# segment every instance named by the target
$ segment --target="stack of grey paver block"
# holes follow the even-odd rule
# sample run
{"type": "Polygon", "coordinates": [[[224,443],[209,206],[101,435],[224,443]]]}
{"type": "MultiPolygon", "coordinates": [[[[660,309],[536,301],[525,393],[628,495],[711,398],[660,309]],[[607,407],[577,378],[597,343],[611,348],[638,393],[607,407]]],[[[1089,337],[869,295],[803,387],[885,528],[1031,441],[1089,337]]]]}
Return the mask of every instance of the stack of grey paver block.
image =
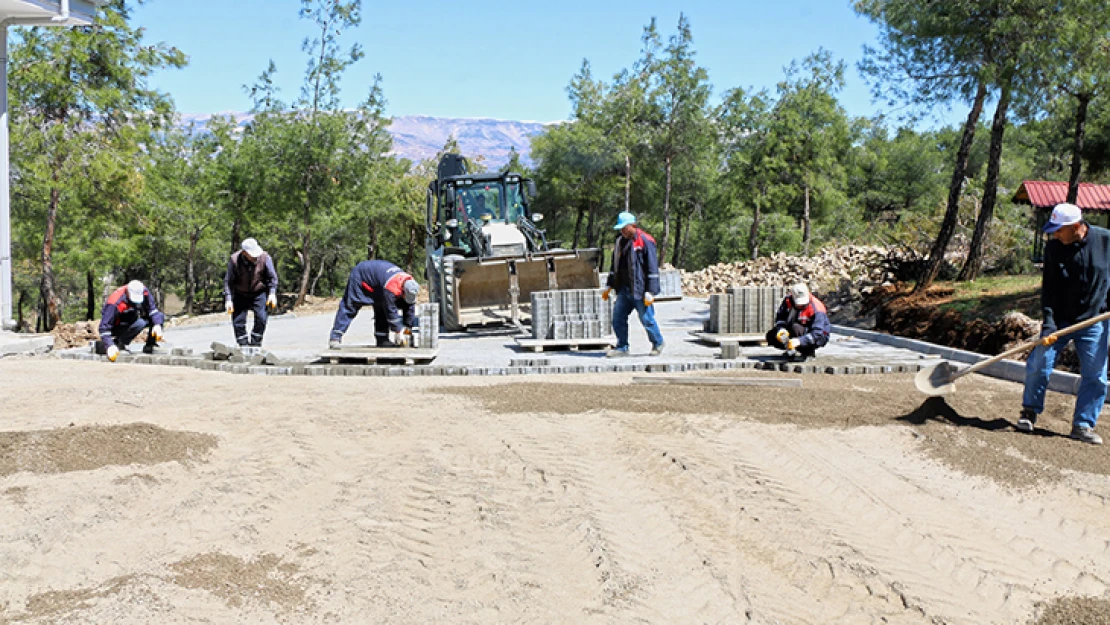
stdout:
{"type": "Polygon", "coordinates": [[[660,289],[659,298],[672,300],[677,299],[681,299],[683,294],[682,289],[682,278],[681,273],[678,269],[660,270],[660,289]]]}
{"type": "Polygon", "coordinates": [[[532,338],[542,340],[568,340],[597,339],[609,336],[612,332],[612,303],[601,300],[601,289],[575,289],[573,290],[539,291],[531,293],[532,317],[532,338]]]}
{"type": "Polygon", "coordinates": [[[763,333],[773,326],[776,312],[786,294],[786,287],[736,287],[727,288],[726,293],[709,295],[710,316],[704,327],[707,332],[715,334],[756,334],[763,333]]]}
{"type": "Polygon", "coordinates": [[[421,305],[417,308],[419,333],[415,338],[415,347],[432,349],[438,347],[438,338],[439,322],[438,303],[430,303],[421,305]]]}

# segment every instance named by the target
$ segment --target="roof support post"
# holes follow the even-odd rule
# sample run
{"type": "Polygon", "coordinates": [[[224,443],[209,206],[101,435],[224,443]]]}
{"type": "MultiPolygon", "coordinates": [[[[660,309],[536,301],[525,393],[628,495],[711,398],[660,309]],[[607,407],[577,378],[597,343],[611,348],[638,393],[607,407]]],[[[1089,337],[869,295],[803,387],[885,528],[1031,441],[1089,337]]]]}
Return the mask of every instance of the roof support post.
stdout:
{"type": "Polygon", "coordinates": [[[13,303],[11,241],[10,199],[9,123],[7,76],[8,78],[8,24],[0,21],[0,330],[12,329],[16,325],[12,316],[13,303]]]}

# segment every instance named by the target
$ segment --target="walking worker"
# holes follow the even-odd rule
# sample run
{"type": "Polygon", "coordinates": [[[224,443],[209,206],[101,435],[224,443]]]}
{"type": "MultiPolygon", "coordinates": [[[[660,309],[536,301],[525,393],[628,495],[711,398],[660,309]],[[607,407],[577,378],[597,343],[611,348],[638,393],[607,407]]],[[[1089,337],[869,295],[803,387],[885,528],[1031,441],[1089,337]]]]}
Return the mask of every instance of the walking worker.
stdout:
{"type": "Polygon", "coordinates": [[[815,357],[816,350],[828,344],[831,327],[825,306],[817,297],[813,296],[806,284],[798,283],[791,287],[790,292],[784,299],[777,312],[775,324],[767,333],[766,338],[769,345],[786,350],[791,357],[803,360],[807,360],[815,357]]]}
{"type": "Polygon", "coordinates": [[[372,305],[374,309],[375,339],[377,347],[404,346],[411,344],[411,330],[415,320],[415,306],[420,287],[413,277],[392,263],[382,260],[371,260],[358,263],[351,271],[344,295],[339,305],[330,335],[329,348],[334,349],[339,348],[343,336],[362,307],[372,305]]]}
{"type": "Polygon", "coordinates": [[[103,308],[99,331],[100,338],[96,344],[96,353],[108,356],[109,361],[116,362],[121,348],[127,350],[130,343],[145,329],[150,327],[146,343],[143,349],[144,353],[152,353],[154,348],[163,338],[164,315],[158,308],[151,294],[139,280],[133,280],[126,285],[118,288],[108,297],[103,308]]]}
{"type": "Polygon", "coordinates": [[[629,212],[621,212],[614,229],[620,233],[614,246],[611,268],[607,281],[606,289],[602,294],[602,299],[606,301],[616,292],[612,322],[617,339],[617,346],[606,354],[610,357],[629,356],[629,333],[628,318],[632,311],[636,311],[652,345],[651,356],[658,356],[664,348],[664,340],[654,316],[654,298],[660,291],[658,261],[655,240],[647,233],[638,227],[635,216],[629,212]]]}
{"type": "MultiPolygon", "coordinates": [[[[1086,223],[1078,206],[1063,202],[1055,207],[1043,231],[1052,237],[1045,245],[1042,284],[1042,303],[1043,315],[1041,336],[1046,337],[1061,328],[1090,319],[1107,310],[1107,298],[1110,287],[1110,231],[1086,223]]],[[[1080,363],[1080,382],[1074,410],[1070,438],[1097,445],[1103,442],[1094,430],[1106,397],[1108,345],[1110,321],[1104,321],[1037,346],[1027,359],[1022,409],[1016,426],[1019,430],[1033,433],[1037,417],[1044,409],[1044,398],[1057,356],[1069,342],[1074,342],[1080,363]]]]}
{"type": "Polygon", "coordinates": [[[224,283],[225,305],[228,314],[232,315],[232,324],[237,343],[241,346],[261,346],[268,319],[268,310],[276,309],[278,278],[270,255],[264,251],[253,237],[242,240],[241,249],[230,256],[224,283]],[[253,327],[249,336],[246,329],[247,313],[252,311],[254,315],[253,327]]]}

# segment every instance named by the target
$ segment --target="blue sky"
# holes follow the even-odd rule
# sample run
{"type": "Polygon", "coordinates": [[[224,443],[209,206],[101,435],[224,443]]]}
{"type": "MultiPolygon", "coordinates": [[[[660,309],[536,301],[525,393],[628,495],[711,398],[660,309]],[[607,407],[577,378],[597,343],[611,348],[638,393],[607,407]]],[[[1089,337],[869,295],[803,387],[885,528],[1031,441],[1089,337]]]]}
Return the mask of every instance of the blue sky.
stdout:
{"type": "MultiPolygon", "coordinates": [[[[441,1],[395,1],[387,3],[364,1],[362,25],[343,34],[344,43],[360,42],[367,55],[344,76],[344,105],[352,106],[364,97],[375,73],[382,74],[389,115],[423,115],[543,121],[565,120],[571,113],[565,89],[584,58],[590,60],[596,77],[609,78],[638,59],[642,28],[655,16],[664,37],[673,33],[681,12],[691,21],[698,63],[707,69],[716,97],[736,86],[774,89],[784,66],[823,46],[848,64],[847,84],[840,100],[851,115],[869,115],[883,111],[883,104],[872,104],[868,88],[855,68],[864,44],[875,42],[877,27],[854,14],[848,0],[785,0],[780,2],[712,0],[665,1],[563,0],[559,2],[441,1]]],[[[311,33],[311,23],[298,18],[298,0],[151,0],[134,10],[133,21],[147,30],[147,41],[162,41],[182,49],[191,59],[188,68],[157,74],[153,85],[172,94],[179,110],[188,114],[246,110],[251,106],[242,86],[253,82],[273,58],[283,101],[296,98],[306,63],[300,42],[311,33]]],[[[942,115],[946,122],[957,118],[950,113],[942,115]]]]}

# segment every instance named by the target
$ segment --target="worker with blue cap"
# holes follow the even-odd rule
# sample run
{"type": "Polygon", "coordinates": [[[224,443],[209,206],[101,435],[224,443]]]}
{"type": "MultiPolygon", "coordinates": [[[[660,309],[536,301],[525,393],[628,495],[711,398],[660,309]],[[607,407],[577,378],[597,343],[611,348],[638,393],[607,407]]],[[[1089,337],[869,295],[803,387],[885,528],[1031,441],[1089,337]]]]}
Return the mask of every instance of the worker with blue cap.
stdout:
{"type": "Polygon", "coordinates": [[[1034,432],[1038,414],[1043,412],[1048,384],[1058,355],[1069,342],[1074,342],[1080,365],[1080,379],[1072,421],[1070,438],[1092,444],[1102,444],[1102,439],[1094,430],[1107,394],[1108,339],[1110,335],[1110,321],[1104,321],[1056,338],[1057,330],[1092,318],[1107,310],[1110,291],[1110,231],[1087,223],[1077,205],[1061,202],[1054,208],[1043,232],[1051,238],[1045,245],[1042,285],[1042,343],[1033,350],[1026,362],[1022,408],[1016,427],[1023,432],[1034,432]]]}
{"type": "Polygon", "coordinates": [[[602,298],[607,301],[615,294],[612,322],[617,339],[617,346],[606,354],[610,357],[629,356],[628,318],[632,311],[636,311],[652,345],[650,355],[657,356],[662,352],[664,345],[663,337],[654,316],[654,298],[660,291],[658,260],[655,240],[646,232],[638,227],[636,218],[631,212],[621,212],[614,229],[620,233],[614,246],[611,268],[602,298]]]}

